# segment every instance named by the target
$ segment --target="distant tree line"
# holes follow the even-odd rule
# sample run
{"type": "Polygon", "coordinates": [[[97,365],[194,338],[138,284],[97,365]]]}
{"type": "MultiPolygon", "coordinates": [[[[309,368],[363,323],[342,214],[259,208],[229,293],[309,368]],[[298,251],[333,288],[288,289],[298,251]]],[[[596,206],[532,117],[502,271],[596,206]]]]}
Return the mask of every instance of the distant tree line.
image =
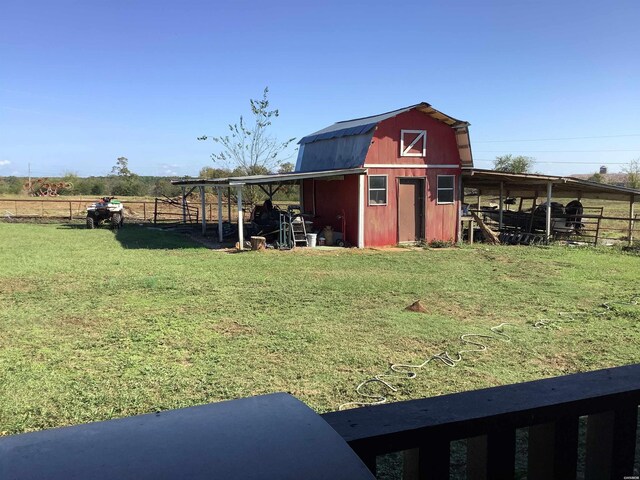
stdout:
{"type": "MultiPolygon", "coordinates": [[[[130,179],[125,179],[112,176],[95,176],[83,178],[72,173],[59,177],[48,177],[49,182],[66,182],[70,184],[70,188],[66,188],[58,191],[58,195],[83,195],[99,197],[104,196],[178,196],[181,191],[180,187],[172,186],[171,181],[175,177],[140,176],[130,179]]],[[[29,193],[25,187],[29,178],[10,176],[8,177],[0,177],[0,195],[28,195],[29,193]]]]}

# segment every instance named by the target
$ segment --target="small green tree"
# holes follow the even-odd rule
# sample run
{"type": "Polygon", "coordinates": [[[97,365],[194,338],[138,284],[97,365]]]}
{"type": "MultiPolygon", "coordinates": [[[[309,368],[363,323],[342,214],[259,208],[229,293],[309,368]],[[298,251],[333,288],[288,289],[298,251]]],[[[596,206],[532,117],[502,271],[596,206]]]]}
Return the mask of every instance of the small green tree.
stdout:
{"type": "Polygon", "coordinates": [[[286,162],[281,164],[278,170],[278,173],[290,173],[294,171],[295,166],[292,162],[286,162]]]}
{"type": "Polygon", "coordinates": [[[506,154],[508,155],[498,156],[494,161],[494,170],[515,173],[529,173],[533,167],[535,160],[534,158],[525,156],[515,156],[511,154],[506,154]]]}
{"type": "Polygon", "coordinates": [[[162,196],[173,197],[180,195],[181,191],[180,187],[172,184],[168,178],[156,178],[150,190],[150,193],[155,196],[158,197],[162,196]]]}
{"type": "Polygon", "coordinates": [[[112,195],[127,196],[142,196],[146,194],[146,185],[140,178],[129,169],[128,164],[128,159],[125,157],[119,157],[116,162],[116,164],[112,169],[111,176],[115,177],[111,187],[111,191],[112,195]]]}
{"type": "Polygon", "coordinates": [[[128,167],[128,159],[125,157],[118,157],[115,165],[112,169],[111,174],[121,177],[129,177],[134,175],[128,167]]]}
{"type": "Polygon", "coordinates": [[[66,172],[63,176],[61,181],[64,183],[64,187],[58,190],[59,195],[73,195],[78,193],[78,186],[80,182],[80,179],[77,173],[73,172],[66,172]]]}
{"type": "Polygon", "coordinates": [[[199,173],[199,177],[202,178],[207,179],[226,178],[232,175],[231,169],[225,168],[203,167],[199,173]]]}
{"type": "Polygon", "coordinates": [[[626,184],[629,188],[640,189],[640,158],[631,161],[627,167],[623,168],[623,172],[627,174],[627,179],[626,184]]]}
{"type": "Polygon", "coordinates": [[[597,172],[593,174],[586,180],[596,183],[601,183],[599,184],[605,183],[603,175],[598,172],[597,172]]]}

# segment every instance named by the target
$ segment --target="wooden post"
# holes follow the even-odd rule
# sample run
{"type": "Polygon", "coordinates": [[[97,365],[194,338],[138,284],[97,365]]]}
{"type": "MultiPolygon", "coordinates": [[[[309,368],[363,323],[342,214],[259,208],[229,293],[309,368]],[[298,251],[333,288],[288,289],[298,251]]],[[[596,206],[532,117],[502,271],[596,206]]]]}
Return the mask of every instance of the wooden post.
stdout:
{"type": "MultiPolygon", "coordinates": [[[[464,204],[464,191],[462,182],[462,178],[461,174],[458,178],[458,192],[459,202],[457,212],[457,242],[462,243],[463,230],[462,217],[462,212],[464,204]]],[[[426,230],[426,224],[425,226],[426,230]]]]}
{"type": "Polygon", "coordinates": [[[186,187],[182,186],[182,223],[187,223],[186,218],[187,214],[186,209],[187,208],[186,201],[186,187]]]}
{"type": "Polygon", "coordinates": [[[491,433],[483,436],[471,438],[467,440],[467,476],[470,480],[495,479],[501,479],[514,478],[515,468],[515,430],[508,430],[491,433]]]}
{"type": "Polygon", "coordinates": [[[552,182],[548,181],[547,184],[547,198],[546,221],[546,226],[545,230],[547,242],[549,242],[551,238],[551,210],[552,188],[552,182]]]}
{"type": "Polygon", "coordinates": [[[504,190],[504,182],[500,182],[499,203],[499,230],[501,231],[503,228],[503,212],[504,190]]]}
{"type": "Polygon", "coordinates": [[[563,479],[576,477],[578,450],[578,422],[577,418],[566,418],[550,423],[529,426],[528,447],[528,470],[527,479],[532,480],[563,479]]]}
{"type": "Polygon", "coordinates": [[[218,219],[218,234],[219,242],[222,243],[223,241],[223,229],[222,206],[222,198],[221,191],[222,191],[221,187],[216,187],[218,207],[218,213],[217,211],[218,219]]]}
{"type": "Polygon", "coordinates": [[[446,440],[429,437],[427,437],[423,443],[417,448],[406,450],[403,453],[403,480],[415,480],[449,478],[450,454],[450,442],[446,440]]]}
{"type": "Polygon", "coordinates": [[[227,208],[228,212],[228,220],[230,224],[232,223],[231,206],[231,187],[228,187],[227,194],[227,200],[228,204],[227,208]]]}
{"type": "Polygon", "coordinates": [[[158,207],[158,200],[159,199],[155,198],[154,211],[154,216],[153,223],[155,224],[157,223],[158,207]]]}
{"type": "Polygon", "coordinates": [[[529,224],[528,233],[532,233],[533,229],[534,214],[537,206],[538,192],[536,191],[534,195],[532,206],[530,219],[529,224]]]}
{"type": "Polygon", "coordinates": [[[202,216],[201,220],[202,224],[202,235],[204,236],[206,232],[206,214],[205,193],[205,189],[204,185],[199,187],[201,199],[201,208],[202,216]]]}
{"type": "Polygon", "coordinates": [[[634,218],[634,206],[635,196],[631,194],[630,198],[629,215],[629,222],[628,241],[628,245],[632,247],[633,241],[634,218]]]}
{"type": "Polygon", "coordinates": [[[143,221],[146,221],[146,203],[148,202],[144,201],[143,202],[143,221]]]}
{"type": "Polygon", "coordinates": [[[73,216],[72,203],[73,202],[69,201],[69,219],[70,221],[73,220],[73,216]]]}
{"type": "Polygon", "coordinates": [[[238,234],[239,250],[243,250],[244,248],[243,216],[242,203],[242,185],[237,185],[237,197],[238,219],[238,234]]]}
{"type": "Polygon", "coordinates": [[[209,219],[211,220],[213,219],[212,212],[212,205],[211,201],[208,205],[209,213],[209,219]]]}

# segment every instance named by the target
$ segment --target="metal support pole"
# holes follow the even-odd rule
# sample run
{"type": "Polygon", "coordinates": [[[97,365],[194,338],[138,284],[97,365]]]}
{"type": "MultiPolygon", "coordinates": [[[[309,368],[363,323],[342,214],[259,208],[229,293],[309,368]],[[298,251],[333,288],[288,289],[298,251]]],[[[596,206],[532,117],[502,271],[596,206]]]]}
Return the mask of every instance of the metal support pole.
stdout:
{"type": "Polygon", "coordinates": [[[464,197],[464,192],[461,174],[458,178],[458,195],[459,201],[457,211],[457,220],[456,224],[457,232],[457,242],[460,243],[462,242],[462,233],[463,229],[462,220],[462,211],[464,203],[465,198],[464,197]]]}
{"type": "Polygon", "coordinates": [[[218,234],[219,242],[222,243],[223,241],[223,230],[222,207],[222,197],[221,193],[222,191],[221,187],[216,187],[218,208],[217,207],[218,223],[218,234]]]}
{"type": "Polygon", "coordinates": [[[242,250],[244,249],[244,242],[243,221],[242,198],[242,185],[237,185],[237,197],[238,219],[238,233],[239,249],[242,250]]]}
{"type": "Polygon", "coordinates": [[[186,187],[182,187],[182,223],[186,223],[186,187]]]}
{"type": "Polygon", "coordinates": [[[552,186],[552,182],[547,182],[547,197],[546,220],[546,226],[545,230],[547,242],[549,242],[551,238],[551,216],[552,186]]]}
{"type": "Polygon", "coordinates": [[[199,186],[201,201],[201,208],[202,216],[201,214],[202,230],[202,235],[204,236],[206,232],[206,212],[205,191],[205,187],[203,186],[199,186]]]}
{"type": "Polygon", "coordinates": [[[500,182],[499,204],[499,230],[502,230],[503,226],[503,213],[504,191],[504,182],[500,182]]]}
{"type": "Polygon", "coordinates": [[[628,243],[630,247],[633,243],[633,239],[634,219],[635,214],[634,211],[634,206],[635,196],[631,194],[630,198],[629,215],[629,224],[628,243]]]}
{"type": "MultiPolygon", "coordinates": [[[[365,181],[365,175],[358,175],[358,220],[357,243],[357,248],[364,248],[364,210],[365,181]]],[[[343,239],[345,238],[346,232],[342,231],[343,239]]]]}

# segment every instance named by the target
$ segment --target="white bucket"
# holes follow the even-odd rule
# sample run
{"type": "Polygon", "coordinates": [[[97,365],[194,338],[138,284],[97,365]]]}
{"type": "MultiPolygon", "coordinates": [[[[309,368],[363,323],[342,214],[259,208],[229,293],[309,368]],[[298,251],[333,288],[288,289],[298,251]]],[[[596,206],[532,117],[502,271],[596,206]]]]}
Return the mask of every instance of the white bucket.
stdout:
{"type": "Polygon", "coordinates": [[[316,247],[317,234],[313,233],[308,233],[306,236],[308,246],[312,248],[316,247]]]}

